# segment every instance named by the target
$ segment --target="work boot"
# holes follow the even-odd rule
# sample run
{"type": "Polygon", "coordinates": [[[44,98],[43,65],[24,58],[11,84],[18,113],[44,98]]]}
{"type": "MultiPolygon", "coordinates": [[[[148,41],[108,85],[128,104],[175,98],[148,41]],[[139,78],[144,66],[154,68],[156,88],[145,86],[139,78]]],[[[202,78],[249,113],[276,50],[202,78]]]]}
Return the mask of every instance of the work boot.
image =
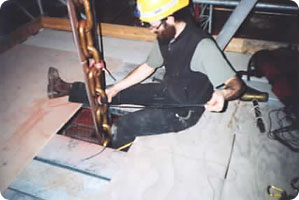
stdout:
{"type": "Polygon", "coordinates": [[[59,77],[59,74],[57,69],[53,67],[50,67],[48,71],[48,81],[47,92],[48,96],[50,99],[60,97],[69,95],[71,90],[72,84],[64,81],[59,77]]]}

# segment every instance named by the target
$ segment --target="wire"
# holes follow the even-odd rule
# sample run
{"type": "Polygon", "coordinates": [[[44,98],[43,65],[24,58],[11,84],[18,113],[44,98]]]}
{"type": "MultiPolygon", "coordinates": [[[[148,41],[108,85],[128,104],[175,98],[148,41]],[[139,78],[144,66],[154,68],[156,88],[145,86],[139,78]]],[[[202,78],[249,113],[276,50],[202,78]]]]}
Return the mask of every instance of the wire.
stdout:
{"type": "Polygon", "coordinates": [[[298,127],[296,121],[296,117],[292,114],[291,109],[292,108],[286,107],[282,108],[278,108],[280,109],[271,110],[268,114],[269,122],[269,130],[267,135],[269,139],[277,140],[277,141],[286,146],[292,151],[295,152],[299,152],[299,134],[298,127]],[[273,122],[272,115],[276,113],[276,118],[279,128],[272,130],[273,122]]]}
{"type": "Polygon", "coordinates": [[[104,68],[105,70],[111,78],[115,81],[117,81],[117,80],[112,74],[110,70],[106,67],[104,68]]]}
{"type": "Polygon", "coordinates": [[[120,151],[126,148],[131,146],[133,143],[134,142],[130,142],[116,149],[118,151],[120,151]]]}
{"type": "Polygon", "coordinates": [[[81,158],[81,162],[88,160],[97,156],[104,152],[105,148],[106,150],[106,145],[102,150],[86,158],[82,159],[81,158]]]}

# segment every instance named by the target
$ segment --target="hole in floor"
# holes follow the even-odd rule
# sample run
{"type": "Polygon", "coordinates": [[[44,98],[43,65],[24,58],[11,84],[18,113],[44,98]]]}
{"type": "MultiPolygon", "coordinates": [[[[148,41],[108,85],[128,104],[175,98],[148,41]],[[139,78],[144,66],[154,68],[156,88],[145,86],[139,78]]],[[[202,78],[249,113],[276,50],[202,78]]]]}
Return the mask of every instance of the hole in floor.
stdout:
{"type": "MultiPolygon", "coordinates": [[[[81,107],[77,113],[59,130],[57,134],[62,135],[79,140],[96,144],[101,145],[99,136],[96,135],[96,131],[93,122],[91,110],[90,108],[82,107],[81,107]]],[[[123,115],[119,113],[116,114],[110,112],[110,118],[113,125],[114,121],[123,115]]]]}

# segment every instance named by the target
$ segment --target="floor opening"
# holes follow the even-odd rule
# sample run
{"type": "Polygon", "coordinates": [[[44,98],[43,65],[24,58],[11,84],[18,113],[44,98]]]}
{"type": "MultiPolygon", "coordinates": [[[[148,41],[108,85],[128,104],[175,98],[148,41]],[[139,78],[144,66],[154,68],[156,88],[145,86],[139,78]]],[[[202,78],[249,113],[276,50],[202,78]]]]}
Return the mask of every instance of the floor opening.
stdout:
{"type": "MultiPolygon", "coordinates": [[[[100,140],[99,136],[96,135],[96,131],[93,122],[91,110],[90,108],[82,107],[58,132],[57,134],[66,136],[72,138],[100,145],[100,140]]],[[[110,112],[111,125],[112,124],[116,121],[115,120],[122,116],[120,113],[112,113],[110,112]]]]}

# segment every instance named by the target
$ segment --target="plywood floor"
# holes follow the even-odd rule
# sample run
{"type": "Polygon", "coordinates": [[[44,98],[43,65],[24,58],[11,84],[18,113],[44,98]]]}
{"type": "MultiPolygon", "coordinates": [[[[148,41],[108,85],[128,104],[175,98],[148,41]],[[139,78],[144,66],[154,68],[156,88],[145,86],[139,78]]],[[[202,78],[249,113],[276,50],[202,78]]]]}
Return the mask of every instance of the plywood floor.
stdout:
{"type": "MultiPolygon", "coordinates": [[[[134,199],[138,200],[153,199],[178,199],[235,199],[242,200],[271,199],[267,195],[266,190],[267,186],[274,185],[281,187],[291,193],[290,180],[294,177],[299,176],[299,155],[277,142],[269,139],[257,129],[252,103],[235,101],[230,103],[227,111],[223,113],[212,113],[206,112],[199,122],[193,127],[179,133],[172,133],[155,136],[147,136],[138,138],[128,153],[119,152],[109,149],[103,149],[99,146],[56,135],[47,138],[37,151],[32,153],[31,157],[27,157],[28,162],[23,164],[15,179],[10,182],[9,189],[3,194],[13,200],[26,198],[31,199],[134,199]],[[103,150],[98,156],[86,161],[85,158],[103,150]],[[46,177],[41,179],[41,174],[46,177]],[[35,160],[30,161],[36,155],[35,160]]],[[[1,62],[1,92],[5,94],[0,96],[1,126],[1,142],[9,140],[17,128],[12,123],[20,124],[26,120],[38,102],[47,102],[46,93],[46,75],[49,66],[54,66],[58,68],[63,78],[71,82],[83,79],[72,39],[71,33],[49,30],[44,30],[0,56],[1,62]],[[11,124],[4,121],[11,119],[11,124]]],[[[132,41],[113,38],[104,38],[104,48],[107,65],[118,79],[122,78],[137,64],[144,60],[152,44],[148,42],[132,41]]],[[[269,122],[266,115],[272,110],[282,106],[271,92],[271,88],[264,79],[259,79],[249,83],[259,89],[268,91],[271,97],[270,102],[261,104],[264,121],[269,129],[269,122]]],[[[237,70],[246,69],[250,55],[227,53],[229,59],[237,70]]],[[[107,84],[114,82],[107,76],[107,84]]],[[[273,123],[273,128],[278,128],[277,123],[273,123]]],[[[18,151],[14,156],[18,157],[18,151]]],[[[26,140],[31,138],[22,138],[26,140]]]]}

